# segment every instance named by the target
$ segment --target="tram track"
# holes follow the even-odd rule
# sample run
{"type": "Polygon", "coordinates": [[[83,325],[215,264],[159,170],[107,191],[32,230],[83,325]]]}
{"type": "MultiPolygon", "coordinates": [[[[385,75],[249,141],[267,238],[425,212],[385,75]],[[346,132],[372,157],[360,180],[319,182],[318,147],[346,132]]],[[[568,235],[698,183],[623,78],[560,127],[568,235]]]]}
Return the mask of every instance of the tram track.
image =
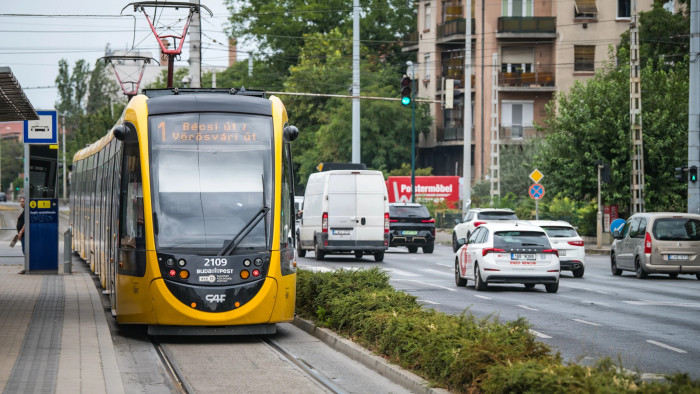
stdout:
{"type": "Polygon", "coordinates": [[[178,390],[179,393],[186,394],[195,394],[196,392],[188,383],[183,373],[174,361],[175,359],[169,351],[166,346],[159,343],[155,337],[151,337],[151,342],[167,373],[173,384],[178,390]]]}
{"type": "Polygon", "coordinates": [[[335,394],[343,394],[347,392],[337,386],[328,378],[323,375],[302,359],[291,353],[276,341],[268,337],[263,337],[261,341],[271,347],[276,352],[295,365],[303,371],[304,373],[326,389],[335,394]]]}

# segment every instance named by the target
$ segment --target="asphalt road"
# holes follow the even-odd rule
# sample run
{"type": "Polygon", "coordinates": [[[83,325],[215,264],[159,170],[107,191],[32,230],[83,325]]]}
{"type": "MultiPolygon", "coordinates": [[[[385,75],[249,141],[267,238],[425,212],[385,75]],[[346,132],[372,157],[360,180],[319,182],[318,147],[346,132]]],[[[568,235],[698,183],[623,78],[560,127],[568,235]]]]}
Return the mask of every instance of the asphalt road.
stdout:
{"type": "Polygon", "coordinates": [[[390,248],[382,263],[375,263],[371,255],[357,261],[352,255],[331,255],[321,262],[315,260],[313,252],[309,252],[306,258],[298,258],[300,268],[315,270],[330,270],[343,268],[380,266],[390,273],[392,286],[415,295],[425,306],[451,314],[472,313],[478,317],[493,317],[507,322],[523,316],[531,325],[531,329],[539,339],[561,353],[565,360],[590,365],[605,356],[621,362],[625,369],[642,373],[651,378],[658,374],[686,372],[696,379],[700,378],[700,343],[696,340],[700,327],[700,282],[695,276],[681,275],[675,280],[665,275],[651,275],[645,280],[639,280],[630,272],[616,278],[610,272],[608,255],[586,255],[586,271],[583,278],[574,278],[569,271],[563,271],[558,293],[548,294],[541,284],[529,290],[520,285],[490,285],[487,292],[477,292],[471,280],[465,288],[455,286],[453,269],[455,256],[450,246],[436,245],[434,254],[409,254],[406,248],[390,248]]]}

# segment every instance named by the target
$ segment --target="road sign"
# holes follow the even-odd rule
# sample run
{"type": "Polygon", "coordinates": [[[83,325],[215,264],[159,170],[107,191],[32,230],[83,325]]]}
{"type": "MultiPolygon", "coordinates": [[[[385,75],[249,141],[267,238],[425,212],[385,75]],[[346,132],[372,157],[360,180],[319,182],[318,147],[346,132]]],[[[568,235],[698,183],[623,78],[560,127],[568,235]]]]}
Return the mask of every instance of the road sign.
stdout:
{"type": "Polygon", "coordinates": [[[36,111],[39,116],[39,120],[24,120],[24,144],[57,144],[57,111],[36,111]]]}
{"type": "Polygon", "coordinates": [[[529,176],[535,183],[539,183],[539,182],[543,177],[544,175],[537,169],[535,169],[529,176]]]}
{"type": "Polygon", "coordinates": [[[615,230],[621,230],[625,223],[625,220],[620,218],[617,219],[613,220],[611,224],[610,225],[610,232],[613,233],[614,233],[615,230]]]}
{"type": "Polygon", "coordinates": [[[536,183],[531,185],[528,192],[529,192],[530,197],[536,200],[537,200],[541,199],[544,195],[545,193],[545,189],[543,185],[536,183]]]}

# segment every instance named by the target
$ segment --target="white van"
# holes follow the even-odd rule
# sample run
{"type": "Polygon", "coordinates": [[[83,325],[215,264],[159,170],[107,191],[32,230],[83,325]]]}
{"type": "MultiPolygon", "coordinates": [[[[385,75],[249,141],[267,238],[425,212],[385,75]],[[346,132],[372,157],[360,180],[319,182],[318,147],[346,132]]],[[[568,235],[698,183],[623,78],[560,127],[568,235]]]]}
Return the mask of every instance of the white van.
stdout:
{"type": "Polygon", "coordinates": [[[377,262],[383,261],[384,253],[389,247],[389,219],[388,196],[385,182],[381,171],[361,170],[334,170],[311,174],[306,186],[300,224],[298,231],[297,253],[300,257],[304,257],[307,250],[314,250],[316,259],[322,261],[327,254],[336,253],[353,253],[358,259],[367,254],[372,254],[377,262]]]}

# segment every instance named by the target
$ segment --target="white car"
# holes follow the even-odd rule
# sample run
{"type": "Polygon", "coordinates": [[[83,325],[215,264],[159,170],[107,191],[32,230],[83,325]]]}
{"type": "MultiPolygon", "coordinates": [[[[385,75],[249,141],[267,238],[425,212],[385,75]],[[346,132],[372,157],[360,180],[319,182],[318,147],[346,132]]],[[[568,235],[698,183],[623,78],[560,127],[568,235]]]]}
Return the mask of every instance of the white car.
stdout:
{"type": "Polygon", "coordinates": [[[574,277],[579,278],[583,277],[585,269],[585,255],[584,242],[573,226],[564,221],[535,220],[528,222],[542,228],[547,234],[551,242],[553,247],[557,249],[559,255],[561,270],[568,270],[572,271],[574,277]]]}
{"type": "Polygon", "coordinates": [[[511,209],[483,208],[472,208],[464,216],[462,223],[459,223],[453,228],[452,239],[453,252],[457,252],[460,246],[458,243],[458,238],[469,239],[470,236],[479,225],[493,221],[505,221],[514,222],[518,220],[516,215],[511,209]]]}
{"type": "Polygon", "coordinates": [[[455,281],[457,286],[466,286],[469,280],[473,280],[476,291],[486,290],[489,284],[495,283],[502,284],[522,283],[527,288],[532,288],[538,284],[544,284],[547,293],[556,293],[559,287],[560,263],[556,248],[552,248],[550,241],[545,232],[539,227],[522,221],[514,223],[488,223],[480,225],[472,234],[465,244],[461,246],[455,258],[455,281]]]}

